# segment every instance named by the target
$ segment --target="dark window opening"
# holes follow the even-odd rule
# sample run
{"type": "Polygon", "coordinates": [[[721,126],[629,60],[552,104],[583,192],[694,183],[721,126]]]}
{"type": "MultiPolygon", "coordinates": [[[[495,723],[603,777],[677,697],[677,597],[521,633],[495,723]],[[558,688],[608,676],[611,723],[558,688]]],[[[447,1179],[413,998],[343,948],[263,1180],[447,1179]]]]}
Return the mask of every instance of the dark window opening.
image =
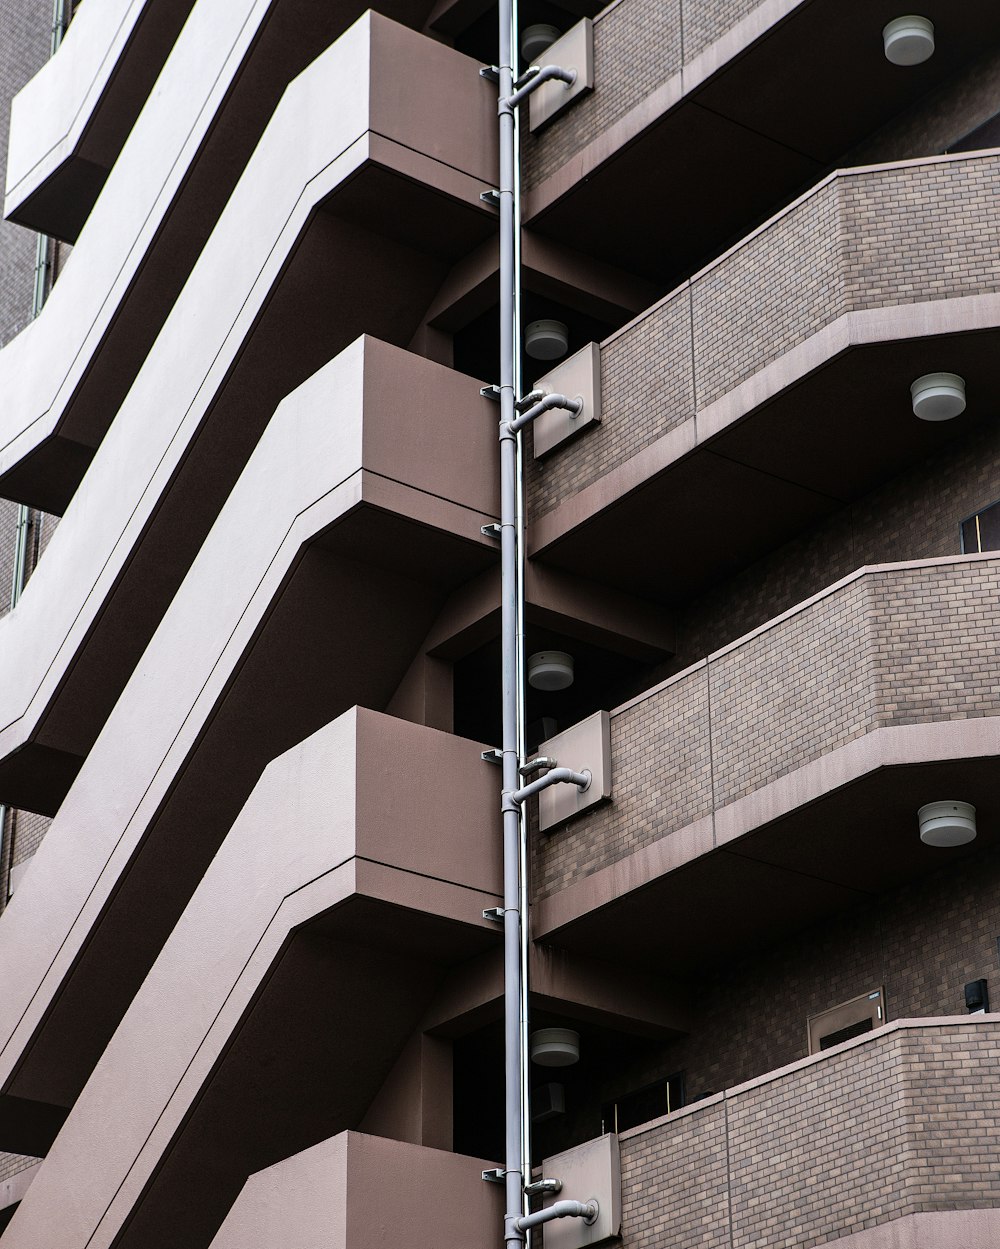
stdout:
{"type": "Polygon", "coordinates": [[[996,502],[961,523],[961,548],[963,554],[987,551],[1000,550],[1000,502],[996,502]]]}
{"type": "Polygon", "coordinates": [[[678,1072],[668,1078],[640,1088],[602,1106],[602,1132],[619,1132],[653,1120],[680,1108],[684,1103],[684,1072],[678,1072]]]}

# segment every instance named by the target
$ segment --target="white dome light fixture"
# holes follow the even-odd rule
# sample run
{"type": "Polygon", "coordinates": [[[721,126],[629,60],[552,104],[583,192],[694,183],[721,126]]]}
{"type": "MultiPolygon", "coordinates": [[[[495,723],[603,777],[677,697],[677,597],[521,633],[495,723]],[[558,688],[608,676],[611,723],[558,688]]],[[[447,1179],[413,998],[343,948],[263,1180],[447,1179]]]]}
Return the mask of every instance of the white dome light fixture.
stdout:
{"type": "Polygon", "coordinates": [[[974,840],[977,834],[976,819],[976,808],[970,803],[952,800],[933,802],[920,807],[917,813],[921,841],[930,846],[948,848],[966,844],[974,840]]]}
{"type": "Polygon", "coordinates": [[[890,63],[900,66],[913,66],[926,62],[935,52],[934,23],[923,16],[907,15],[892,20],[882,30],[885,56],[890,63]]]}
{"type": "Polygon", "coordinates": [[[910,386],[913,413],[922,420],[936,422],[952,419],[964,412],[966,405],[966,383],[962,377],[954,373],[940,372],[920,376],[910,386]]]}
{"type": "Polygon", "coordinates": [[[548,24],[534,24],[525,28],[521,33],[520,49],[523,61],[528,65],[532,64],[554,43],[560,38],[561,32],[556,26],[548,24]]]}
{"type": "Polygon", "coordinates": [[[567,325],[557,320],[549,319],[542,319],[530,323],[525,329],[525,349],[528,355],[535,359],[544,360],[555,360],[565,355],[568,349],[569,338],[567,325]]]}
{"type": "Polygon", "coordinates": [[[527,670],[528,682],[533,688],[548,692],[563,690],[572,685],[574,678],[574,660],[570,654],[560,651],[542,651],[531,655],[528,660],[527,670]]]}
{"type": "Polygon", "coordinates": [[[563,1067],[575,1064],[580,1059],[580,1035],[574,1030],[559,1028],[546,1028],[534,1032],[531,1036],[531,1057],[533,1062],[540,1066],[549,1067],[563,1067]]]}

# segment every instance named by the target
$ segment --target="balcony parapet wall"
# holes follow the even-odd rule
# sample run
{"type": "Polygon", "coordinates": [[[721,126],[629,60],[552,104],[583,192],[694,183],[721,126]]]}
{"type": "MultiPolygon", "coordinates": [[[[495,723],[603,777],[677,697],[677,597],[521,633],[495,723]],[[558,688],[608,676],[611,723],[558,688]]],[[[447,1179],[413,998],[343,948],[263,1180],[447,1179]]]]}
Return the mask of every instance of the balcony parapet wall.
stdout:
{"type": "MultiPolygon", "coordinates": [[[[532,462],[528,477],[532,514],[538,519],[672,432],[687,427],[680,444],[686,450],[770,395],[771,390],[796,380],[791,361],[786,376],[753,388],[750,381],[842,318],[870,310],[986,296],[1000,291],[1000,234],[993,209],[1000,187],[1000,155],[990,151],[970,157],[951,157],[840,171],[833,174],[600,345],[602,422],[543,462],[532,462]],[[723,405],[740,388],[760,391],[723,405]],[[735,408],[731,415],[709,411],[715,405],[735,408]]],[[[935,332],[930,325],[915,329],[910,318],[897,336],[935,332]]],[[[827,354],[844,349],[839,339],[827,354]]]]}
{"type": "MultiPolygon", "coordinates": [[[[713,819],[742,799],[880,729],[1000,716],[1000,691],[997,687],[1000,557],[975,555],[864,568],[610,713],[613,803],[578,818],[550,838],[537,841],[535,878],[541,899],[667,838],[713,819]]],[[[701,850],[677,851],[685,862],[701,850]]]]}
{"type": "MultiPolygon", "coordinates": [[[[889,1222],[934,1212],[978,1210],[982,1219],[1000,1203],[1000,1176],[995,1165],[1000,1079],[996,1058],[1000,1044],[1000,1019],[989,1017],[898,1021],[883,1029],[711,1097],[677,1113],[621,1134],[625,1249],[644,1249],[665,1243],[711,1249],[744,1249],[765,1244],[813,1246],[834,1240],[855,1247],[887,1243],[873,1230],[889,1222]]],[[[945,1234],[948,1222],[961,1223],[963,1215],[937,1215],[940,1238],[892,1240],[891,1244],[987,1244],[989,1239],[953,1239],[945,1234]]]]}
{"type": "MultiPolygon", "coordinates": [[[[583,99],[539,141],[526,144],[525,174],[527,186],[533,187],[564,164],[653,93],[676,77],[677,95],[685,89],[680,80],[684,66],[690,66],[712,44],[731,31],[731,47],[743,47],[776,17],[796,7],[799,0],[759,5],[758,0],[667,0],[615,0],[594,18],[594,63],[595,93],[583,99]],[[740,30],[740,22],[756,9],[760,9],[759,20],[740,30]]],[[[726,58],[720,52],[712,61],[726,58]]]]}

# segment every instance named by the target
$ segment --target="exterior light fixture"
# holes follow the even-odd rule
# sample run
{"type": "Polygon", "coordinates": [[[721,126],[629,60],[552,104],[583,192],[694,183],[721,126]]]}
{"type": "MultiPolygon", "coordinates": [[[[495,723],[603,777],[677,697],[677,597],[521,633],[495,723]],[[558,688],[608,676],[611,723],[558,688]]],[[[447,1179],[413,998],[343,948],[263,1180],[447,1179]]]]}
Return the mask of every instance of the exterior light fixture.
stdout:
{"type": "Polygon", "coordinates": [[[520,49],[523,61],[529,65],[534,63],[556,40],[560,38],[561,32],[556,26],[548,24],[534,24],[525,28],[521,34],[520,49]]]}
{"type": "Polygon", "coordinates": [[[889,22],[882,30],[885,56],[893,64],[901,66],[911,66],[920,64],[928,60],[935,52],[934,26],[932,21],[924,17],[912,15],[897,18],[889,22]]]}
{"type": "Polygon", "coordinates": [[[574,659],[569,653],[558,651],[542,651],[529,656],[527,668],[528,682],[535,689],[551,692],[565,689],[572,685],[574,678],[574,659]]]}
{"type": "Polygon", "coordinates": [[[958,801],[938,801],[921,806],[917,813],[921,840],[928,845],[947,848],[966,844],[974,840],[977,834],[975,807],[970,803],[958,801]]]}
{"type": "Polygon", "coordinates": [[[555,1028],[548,1028],[535,1031],[531,1037],[531,1057],[533,1062],[540,1066],[553,1067],[563,1067],[575,1064],[580,1059],[580,1038],[577,1032],[569,1029],[555,1028]]]}
{"type": "Polygon", "coordinates": [[[528,355],[535,359],[544,360],[558,359],[565,355],[568,349],[569,338],[567,325],[557,320],[543,319],[532,322],[526,327],[525,338],[525,349],[528,355]]]}
{"type": "Polygon", "coordinates": [[[938,372],[925,375],[915,380],[910,387],[913,412],[920,419],[933,422],[948,420],[960,415],[966,409],[966,385],[963,378],[953,373],[938,372]]]}

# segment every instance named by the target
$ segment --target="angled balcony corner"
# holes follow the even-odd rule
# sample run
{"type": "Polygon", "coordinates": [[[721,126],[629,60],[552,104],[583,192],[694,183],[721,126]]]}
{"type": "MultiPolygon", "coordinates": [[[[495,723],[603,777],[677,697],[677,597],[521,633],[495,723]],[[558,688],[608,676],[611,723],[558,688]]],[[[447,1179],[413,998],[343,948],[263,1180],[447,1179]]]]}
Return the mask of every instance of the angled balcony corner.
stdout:
{"type": "Polygon", "coordinates": [[[487,401],[477,397],[472,379],[374,340],[361,339],[287,398],[280,407],[66,799],[0,925],[0,944],[21,954],[3,962],[5,1013],[0,1140],[16,1152],[42,1152],[77,1094],[261,771],[272,758],[356,703],[385,707],[451,587],[493,563],[496,554],[479,527],[495,516],[495,434],[487,401]],[[107,818],[107,785],[119,795],[116,819],[107,818]],[[143,911],[142,933],[128,931],[133,905],[143,911]],[[155,725],[148,720],[149,699],[157,706],[155,725]],[[361,556],[367,568],[363,584],[357,580],[361,556]],[[213,775],[210,801],[202,784],[213,775]],[[117,975],[105,975],[113,956],[117,975]]]}
{"type": "MultiPolygon", "coordinates": [[[[354,708],[272,762],[265,770],[102,1057],[11,1223],[12,1244],[45,1243],[52,1249],[81,1245],[207,1248],[213,1240],[248,1176],[358,1123],[450,970],[498,943],[500,933],[481,914],[502,896],[499,815],[493,795],[493,773],[480,762],[481,744],[354,708]],[[196,995],[187,983],[192,960],[203,965],[196,995]],[[58,1198],[67,1190],[78,1194],[71,1218],[58,1198]],[[437,801],[443,778],[449,778],[447,811],[437,801]]],[[[398,1156],[430,1175],[454,1175],[460,1190],[476,1185],[466,1209],[449,1199],[451,1225],[473,1231],[493,1205],[473,1161],[409,1145],[351,1137],[347,1149],[378,1165],[371,1182],[398,1156]]],[[[331,1204],[332,1156],[345,1144],[342,1136],[321,1149],[328,1179],[314,1195],[341,1221],[346,1211],[331,1204]]],[[[398,1120],[419,1109],[421,1100],[451,1103],[448,1064],[398,1120]]],[[[355,1230],[350,1202],[366,1206],[368,1186],[351,1187],[346,1223],[355,1230]]],[[[279,1180],[311,1159],[282,1163],[279,1180]]],[[[397,1197],[418,1178],[413,1173],[394,1188],[397,1197]]]]}
{"type": "Polygon", "coordinates": [[[940,866],[917,837],[917,808],[943,791],[965,793],[984,815],[980,847],[996,838],[993,774],[1000,751],[1000,699],[991,675],[997,663],[999,564],[994,554],[866,568],[611,713],[612,799],[610,805],[583,814],[536,845],[537,937],[584,954],[600,949],[623,958],[638,939],[647,955],[692,970],[723,955],[731,936],[717,915],[738,911],[748,889],[763,903],[740,919],[743,948],[773,942],[810,916],[829,915],[940,866]]]}
{"type": "Polygon", "coordinates": [[[1000,1191],[994,1163],[998,1087],[994,1056],[1000,1033],[997,1020],[958,1018],[900,1020],[879,1031],[718,1094],[670,1116],[621,1133],[623,1200],[630,1213],[626,1243],[654,1243],[667,1234],[683,1245],[836,1244],[844,1249],[933,1249],[948,1245],[989,1246],[1000,1234],[1000,1191]]]}
{"type": "Polygon", "coordinates": [[[194,0],[112,0],[82,8],[71,24],[56,56],[18,93],[11,104],[11,133],[7,164],[4,216],[9,220],[65,241],[74,243],[193,6],[194,0]]]}
{"type": "MultiPolygon", "coordinates": [[[[495,1244],[495,1229],[502,1217],[502,1197],[497,1186],[482,1183],[473,1160],[408,1144],[350,1132],[322,1143],[250,1177],[210,1249],[266,1249],[278,1242],[286,1249],[306,1249],[320,1233],[329,1249],[372,1249],[389,1241],[431,1249],[445,1241],[477,1249],[488,1249],[495,1244]]],[[[480,1170],[493,1164],[481,1161],[480,1170]]]]}
{"type": "Polygon", "coordinates": [[[828,517],[908,468],[942,454],[950,439],[988,418],[992,363],[1000,336],[1000,236],[989,208],[1000,189],[1000,157],[987,153],[843,171],[830,177],[601,345],[601,423],[529,467],[533,556],[578,572],[599,561],[614,585],[669,602],[680,602],[797,531],[828,517]],[[929,369],[929,361],[947,361],[976,397],[962,421],[934,423],[913,419],[909,383],[929,369]],[[653,546],[623,540],[625,534],[657,533],[653,546]],[[689,542],[689,517],[696,516],[700,542],[689,542]],[[721,507],[701,506],[707,496],[726,501],[721,507]]]}
{"type": "MultiPolygon", "coordinates": [[[[45,814],[53,813],[280,399],[356,337],[358,323],[396,343],[408,342],[452,257],[491,232],[492,213],[478,200],[495,159],[488,92],[469,59],[381,17],[362,18],[291,85],[101,446],[18,609],[0,623],[3,676],[0,798],[45,814]],[[457,108],[471,121],[462,131],[448,130],[443,121],[457,108]],[[328,127],[309,124],[318,111],[335,119],[328,127]],[[382,295],[382,282],[400,288],[392,301],[382,295]]],[[[16,472],[44,436],[32,422],[0,455],[16,472]]]]}
{"type": "Polygon", "coordinates": [[[525,145],[526,224],[637,273],[655,273],[663,283],[682,277],[821,175],[859,142],[975,58],[1000,34],[1000,18],[993,10],[955,11],[935,6],[933,17],[948,30],[937,55],[905,76],[894,72],[883,56],[881,30],[885,18],[863,0],[769,0],[721,5],[700,0],[627,0],[606,6],[593,20],[594,90],[525,145]],[[843,67],[850,66],[852,91],[844,98],[843,67]],[[760,91],[765,81],[781,81],[781,91],[760,91]]]}

